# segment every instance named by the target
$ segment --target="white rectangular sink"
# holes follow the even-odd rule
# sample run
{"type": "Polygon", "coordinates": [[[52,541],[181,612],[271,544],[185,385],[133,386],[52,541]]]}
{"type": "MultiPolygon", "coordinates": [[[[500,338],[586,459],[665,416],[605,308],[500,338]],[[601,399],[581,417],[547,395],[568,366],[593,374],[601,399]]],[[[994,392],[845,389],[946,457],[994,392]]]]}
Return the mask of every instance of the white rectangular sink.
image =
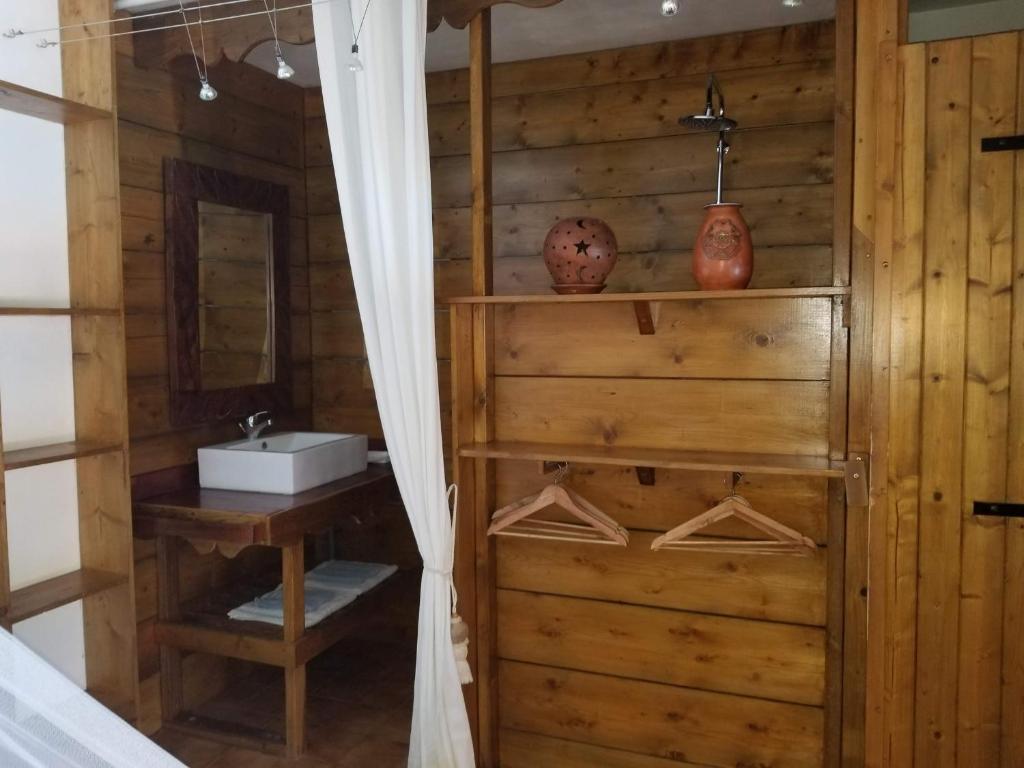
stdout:
{"type": "Polygon", "coordinates": [[[283,494],[294,494],[367,470],[368,443],[366,435],[304,432],[287,432],[249,440],[245,439],[198,449],[200,487],[207,488],[283,494]]]}

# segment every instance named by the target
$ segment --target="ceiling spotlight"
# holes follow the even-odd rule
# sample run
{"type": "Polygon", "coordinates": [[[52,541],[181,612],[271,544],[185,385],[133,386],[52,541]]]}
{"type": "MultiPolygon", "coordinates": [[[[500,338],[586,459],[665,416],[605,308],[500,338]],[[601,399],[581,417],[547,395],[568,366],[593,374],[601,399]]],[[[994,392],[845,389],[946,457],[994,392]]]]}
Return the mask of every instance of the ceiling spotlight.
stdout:
{"type": "Polygon", "coordinates": [[[349,60],[348,69],[352,72],[359,72],[363,70],[363,65],[359,57],[359,45],[354,43],[351,48],[351,55],[349,60]]]}
{"type": "Polygon", "coordinates": [[[799,7],[803,5],[803,0],[782,0],[782,5],[787,8],[795,8],[799,7]]]}
{"type": "Polygon", "coordinates": [[[679,5],[678,0],[662,0],[661,5],[661,14],[666,17],[670,17],[676,15],[679,9],[679,5]]]}
{"type": "Polygon", "coordinates": [[[200,99],[207,102],[211,102],[218,98],[218,92],[204,77],[201,81],[201,88],[199,94],[200,99]]]}
{"type": "Polygon", "coordinates": [[[284,59],[280,52],[276,54],[277,68],[277,78],[281,80],[287,80],[293,77],[295,73],[295,71],[284,59]]]}

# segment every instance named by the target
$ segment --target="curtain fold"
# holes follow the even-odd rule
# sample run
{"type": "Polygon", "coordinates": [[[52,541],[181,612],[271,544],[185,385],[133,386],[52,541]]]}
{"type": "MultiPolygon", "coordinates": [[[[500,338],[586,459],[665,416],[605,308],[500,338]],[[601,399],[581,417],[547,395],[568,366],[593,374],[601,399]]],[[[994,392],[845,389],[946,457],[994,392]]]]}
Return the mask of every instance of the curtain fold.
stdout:
{"type": "Polygon", "coordinates": [[[424,565],[420,598],[416,676],[409,768],[469,768],[474,765],[472,741],[451,638],[450,599],[453,535],[445,488],[434,329],[432,209],[424,66],[427,0],[369,0],[314,5],[313,18],[325,109],[349,258],[379,411],[394,471],[424,565]],[[349,71],[353,31],[365,9],[367,14],[358,40],[363,71],[349,71]]]}
{"type": "Polygon", "coordinates": [[[0,765],[4,768],[173,768],[186,768],[182,763],[155,744],[68,679],[8,632],[0,629],[0,765]]]}

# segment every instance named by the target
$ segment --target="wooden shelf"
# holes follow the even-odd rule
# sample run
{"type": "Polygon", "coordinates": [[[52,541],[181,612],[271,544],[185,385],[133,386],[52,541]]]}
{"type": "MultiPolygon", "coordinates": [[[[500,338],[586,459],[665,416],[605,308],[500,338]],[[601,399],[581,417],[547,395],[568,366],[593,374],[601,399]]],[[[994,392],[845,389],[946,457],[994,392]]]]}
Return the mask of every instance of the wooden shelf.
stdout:
{"type": "Polygon", "coordinates": [[[635,302],[684,301],[781,298],[808,298],[842,296],[851,295],[850,286],[831,287],[781,288],[715,291],[694,291],[563,295],[553,294],[455,297],[448,300],[448,304],[561,304],[635,302]]]}
{"type": "Polygon", "coordinates": [[[742,473],[839,478],[845,477],[845,462],[816,456],[707,452],[693,452],[656,449],[516,442],[494,442],[485,444],[468,444],[459,449],[459,456],[479,458],[563,462],[671,469],[738,472],[742,473]]]}
{"type": "Polygon", "coordinates": [[[112,308],[62,308],[40,307],[20,307],[0,306],[0,316],[67,316],[71,317],[78,316],[118,316],[121,310],[112,308]]]}
{"type": "Polygon", "coordinates": [[[0,81],[0,109],[25,115],[64,125],[68,125],[112,118],[111,112],[86,105],[5,81],[0,81]]]}
{"type": "Polygon", "coordinates": [[[302,636],[292,644],[285,642],[282,627],[264,622],[235,620],[228,617],[228,611],[274,588],[279,582],[280,574],[269,574],[210,592],[181,605],[181,620],[159,622],[156,627],[157,642],[176,648],[284,667],[291,663],[304,664],[317,656],[354,628],[362,624],[391,602],[419,574],[399,571],[312,627],[307,628],[302,636]]]}
{"type": "Polygon", "coordinates": [[[87,441],[73,441],[7,451],[3,452],[3,465],[6,470],[12,470],[92,456],[120,450],[124,447],[120,444],[106,444],[87,441]]]}
{"type": "Polygon", "coordinates": [[[81,569],[23,588],[12,591],[10,608],[3,620],[9,625],[20,622],[78,600],[127,583],[127,576],[94,569],[81,569]]]}

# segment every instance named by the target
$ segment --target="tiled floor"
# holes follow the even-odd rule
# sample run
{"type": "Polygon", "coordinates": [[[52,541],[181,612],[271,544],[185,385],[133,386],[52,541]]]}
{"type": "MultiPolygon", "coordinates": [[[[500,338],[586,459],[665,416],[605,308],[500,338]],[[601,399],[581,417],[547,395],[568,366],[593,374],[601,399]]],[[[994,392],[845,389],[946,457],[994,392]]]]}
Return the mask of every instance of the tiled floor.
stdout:
{"type": "MultiPolygon", "coordinates": [[[[415,641],[387,640],[371,636],[360,636],[342,641],[313,662],[308,669],[308,748],[305,757],[292,761],[185,735],[164,729],[154,739],[191,768],[402,768],[406,767],[415,661],[415,641]]],[[[283,730],[283,684],[281,671],[261,667],[200,709],[201,714],[279,731],[283,730]]]]}

